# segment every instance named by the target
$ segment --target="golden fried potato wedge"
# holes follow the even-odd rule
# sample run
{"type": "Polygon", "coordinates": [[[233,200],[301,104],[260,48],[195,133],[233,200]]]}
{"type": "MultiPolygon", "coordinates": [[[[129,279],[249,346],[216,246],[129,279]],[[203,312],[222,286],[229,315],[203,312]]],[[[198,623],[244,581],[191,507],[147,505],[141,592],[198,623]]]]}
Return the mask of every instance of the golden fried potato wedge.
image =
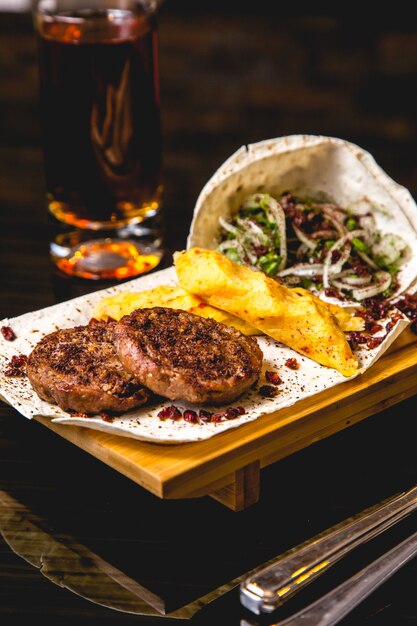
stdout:
{"type": "Polygon", "coordinates": [[[226,325],[234,327],[246,335],[262,334],[259,330],[244,320],[229,313],[215,308],[206,303],[198,296],[187,292],[179,286],[160,286],[153,289],[135,293],[125,292],[112,296],[104,298],[98,302],[92,316],[98,319],[112,318],[117,320],[139,308],[164,307],[184,310],[198,315],[202,317],[209,317],[226,325]]]}
{"type": "Polygon", "coordinates": [[[357,372],[358,364],[345,337],[335,317],[319,298],[307,291],[293,290],[281,285],[261,272],[256,272],[232,261],[225,256],[212,250],[192,248],[181,253],[176,253],[174,259],[179,283],[185,290],[201,297],[205,302],[243,319],[268,335],[323,365],[334,368],[345,376],[352,376],[357,372]]]}
{"type": "MultiPolygon", "coordinates": [[[[359,331],[364,330],[364,321],[363,317],[355,316],[353,307],[348,307],[344,308],[337,305],[337,304],[321,301],[322,303],[336,318],[342,331],[346,332],[353,331],[359,331]]],[[[303,295],[311,293],[302,288],[292,288],[292,290],[303,295]]]]}

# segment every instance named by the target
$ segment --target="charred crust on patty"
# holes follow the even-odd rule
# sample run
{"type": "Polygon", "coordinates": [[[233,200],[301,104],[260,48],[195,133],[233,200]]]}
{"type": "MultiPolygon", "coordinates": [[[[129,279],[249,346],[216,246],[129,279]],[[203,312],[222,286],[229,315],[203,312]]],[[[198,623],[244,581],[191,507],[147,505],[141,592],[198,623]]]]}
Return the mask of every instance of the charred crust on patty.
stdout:
{"type": "Polygon", "coordinates": [[[122,318],[114,327],[116,349],[123,366],[154,392],[174,400],[184,400],[195,403],[217,403],[228,402],[235,399],[252,386],[259,378],[263,355],[255,339],[246,336],[239,331],[209,318],[204,318],[185,311],[160,307],[145,309],[139,309],[122,318]]]}
{"type": "Polygon", "coordinates": [[[71,410],[89,414],[96,414],[102,411],[124,412],[146,403],[152,395],[135,377],[124,369],[117,355],[114,344],[113,330],[114,326],[104,323],[58,330],[44,337],[35,347],[27,359],[27,375],[32,386],[41,399],[57,404],[64,410],[71,410]]]}

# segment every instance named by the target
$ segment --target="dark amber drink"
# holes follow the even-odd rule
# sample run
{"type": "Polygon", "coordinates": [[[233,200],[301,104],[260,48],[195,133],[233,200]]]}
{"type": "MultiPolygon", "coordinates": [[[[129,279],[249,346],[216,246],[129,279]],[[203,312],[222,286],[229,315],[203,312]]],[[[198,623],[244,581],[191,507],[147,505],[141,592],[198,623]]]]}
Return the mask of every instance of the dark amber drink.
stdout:
{"type": "Polygon", "coordinates": [[[127,277],[152,269],[160,260],[161,146],[156,20],[152,3],[135,1],[90,2],[92,8],[84,8],[86,3],[62,1],[56,0],[53,14],[48,9],[49,1],[39,2],[35,17],[39,54],[41,119],[48,204],[54,230],[51,246],[52,257],[59,268],[68,273],[93,278],[127,277]]]}

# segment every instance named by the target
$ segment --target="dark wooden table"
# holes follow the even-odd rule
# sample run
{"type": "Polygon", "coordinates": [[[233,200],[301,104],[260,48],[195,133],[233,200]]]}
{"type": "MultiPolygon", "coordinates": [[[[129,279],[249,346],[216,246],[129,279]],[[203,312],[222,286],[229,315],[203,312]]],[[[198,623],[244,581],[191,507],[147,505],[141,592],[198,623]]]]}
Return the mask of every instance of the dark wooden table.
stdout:
{"type": "MultiPolygon", "coordinates": [[[[163,602],[168,612],[178,611],[198,598],[335,523],[417,482],[417,460],[415,438],[416,403],[408,400],[264,470],[260,503],[239,514],[230,512],[209,498],[192,501],[161,501],[36,423],[30,422],[3,404],[0,408],[1,529],[5,540],[0,543],[0,613],[3,624],[29,623],[41,618],[43,624],[152,623],[179,623],[174,619],[139,615],[145,605],[134,594],[116,588],[103,570],[141,585],[153,603],[163,602]],[[96,604],[65,589],[65,584],[104,605],[96,604]]],[[[292,133],[326,134],[345,138],[369,150],[390,175],[417,196],[417,91],[417,29],[412,19],[380,15],[367,22],[356,17],[278,15],[271,4],[167,1],[160,13],[160,53],[164,151],[166,255],[162,266],[170,266],[172,251],[184,247],[194,204],[200,188],[227,156],[244,143],[292,133]]],[[[51,271],[47,249],[44,185],[37,104],[36,56],[29,14],[0,14],[0,318],[34,310],[104,286],[61,278],[51,271]]],[[[416,560],[405,567],[340,623],[346,625],[417,625],[416,560]]],[[[313,587],[290,602],[275,619],[295,610],[391,547],[416,527],[413,516],[381,538],[363,547],[313,587]]],[[[250,616],[240,605],[236,588],[199,610],[190,623],[233,625],[250,616]]]]}

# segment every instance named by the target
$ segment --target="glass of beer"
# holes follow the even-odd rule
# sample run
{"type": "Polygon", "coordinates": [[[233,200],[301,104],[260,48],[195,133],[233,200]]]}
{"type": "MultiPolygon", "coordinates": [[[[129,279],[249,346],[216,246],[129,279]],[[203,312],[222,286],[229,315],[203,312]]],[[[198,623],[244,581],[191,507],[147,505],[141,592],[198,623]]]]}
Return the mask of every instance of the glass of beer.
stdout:
{"type": "Polygon", "coordinates": [[[34,11],[34,21],[38,45],[40,88],[40,107],[47,199],[51,227],[50,250],[54,265],[66,274],[91,279],[121,279],[147,272],[157,266],[162,256],[162,225],[161,139],[156,12],[158,7],[158,0],[36,0],[34,11]]]}

